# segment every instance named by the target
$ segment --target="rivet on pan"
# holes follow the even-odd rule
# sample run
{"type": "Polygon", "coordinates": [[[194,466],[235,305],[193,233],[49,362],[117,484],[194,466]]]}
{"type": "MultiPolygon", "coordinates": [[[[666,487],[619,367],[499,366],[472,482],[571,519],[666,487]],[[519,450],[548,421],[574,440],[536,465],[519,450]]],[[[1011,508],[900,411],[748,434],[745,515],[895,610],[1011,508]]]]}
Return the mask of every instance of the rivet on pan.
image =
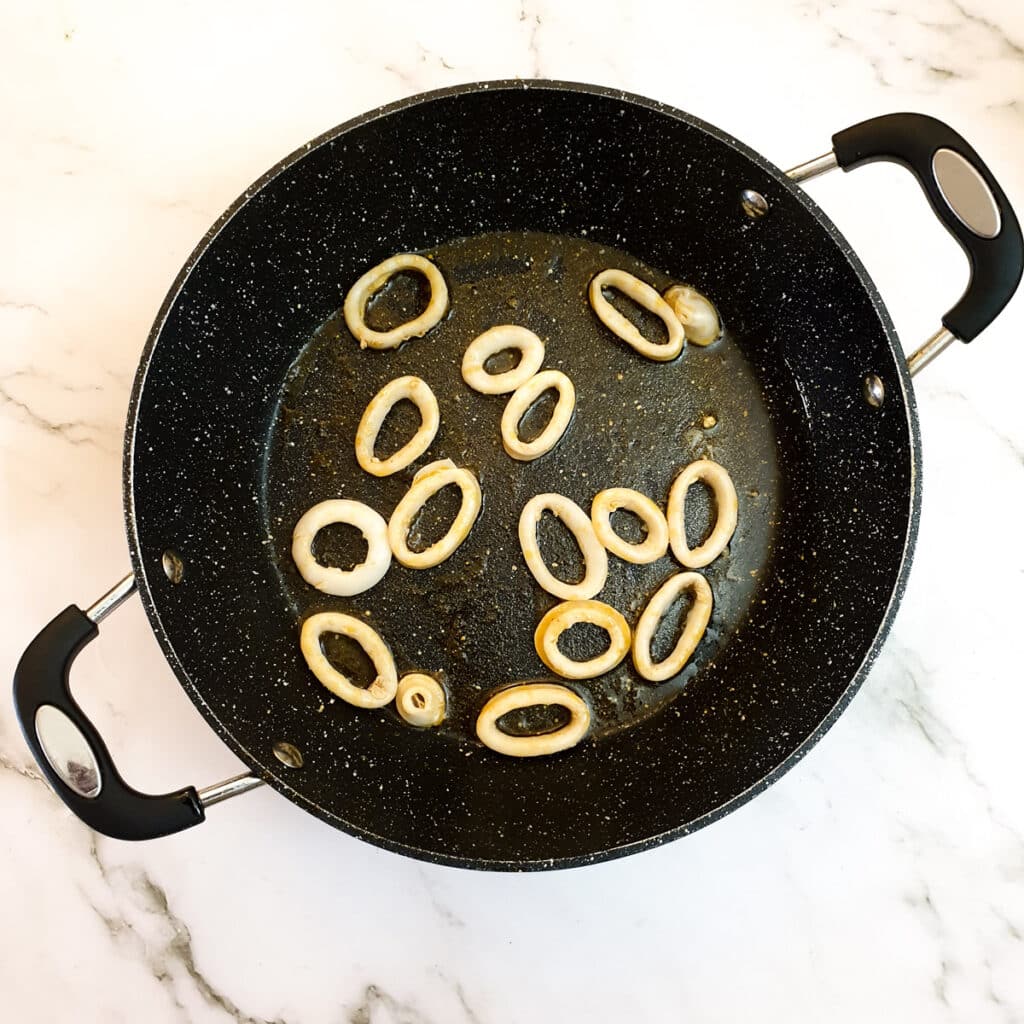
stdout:
{"type": "Polygon", "coordinates": [[[740,195],[741,203],[744,212],[752,219],[757,219],[762,217],[769,212],[769,204],[763,195],[756,191],[748,188],[743,190],[740,195]]]}
{"type": "Polygon", "coordinates": [[[163,569],[169,581],[173,584],[177,584],[182,581],[184,574],[184,563],[178,554],[171,549],[167,549],[162,553],[161,560],[163,569]]]}
{"type": "Polygon", "coordinates": [[[273,744],[272,749],[275,756],[281,763],[290,768],[303,768],[304,760],[299,748],[286,741],[278,741],[273,744]]]}
{"type": "Polygon", "coordinates": [[[876,408],[880,407],[883,403],[885,398],[885,387],[883,382],[880,377],[874,374],[870,374],[864,378],[863,387],[864,398],[869,405],[876,408]]]}

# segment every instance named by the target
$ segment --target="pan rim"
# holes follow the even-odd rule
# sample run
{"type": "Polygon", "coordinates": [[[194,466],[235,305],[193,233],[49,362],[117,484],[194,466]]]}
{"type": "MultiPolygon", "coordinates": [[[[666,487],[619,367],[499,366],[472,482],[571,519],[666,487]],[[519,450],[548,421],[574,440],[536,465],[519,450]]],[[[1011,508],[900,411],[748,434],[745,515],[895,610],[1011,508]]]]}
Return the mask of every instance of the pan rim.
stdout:
{"type": "Polygon", "coordinates": [[[779,168],[755,150],[716,127],[673,106],[626,91],[574,81],[506,79],[465,83],[417,94],[371,110],[339,124],[301,146],[272,166],[237,197],[201,238],[174,279],[158,311],[139,360],[127,411],[122,471],[124,515],[132,568],[149,624],[174,675],[213,730],[257,776],[294,803],[343,832],[390,851],[440,865],[470,869],[519,872],[567,868],[608,861],[650,849],[699,830],[746,804],[796,765],[827,732],[859,691],[890,631],[905,590],[918,532],[921,502],[921,446],[916,401],[902,349],[888,310],[864,265],[840,231],[814,201],[779,168]],[[244,746],[210,706],[178,657],[155,602],[137,528],[134,495],[134,473],[136,429],[149,368],[169,313],[191,274],[225,226],[272,180],[310,153],[353,129],[424,103],[478,93],[503,91],[578,92],[652,110],[695,127],[742,155],[802,204],[838,247],[864,289],[880,321],[893,356],[910,439],[910,468],[909,521],[894,584],[871,646],[834,705],[807,737],[757,782],[696,819],[660,833],[586,854],[555,858],[511,859],[458,856],[397,841],[354,825],[295,790],[283,776],[244,746]]]}

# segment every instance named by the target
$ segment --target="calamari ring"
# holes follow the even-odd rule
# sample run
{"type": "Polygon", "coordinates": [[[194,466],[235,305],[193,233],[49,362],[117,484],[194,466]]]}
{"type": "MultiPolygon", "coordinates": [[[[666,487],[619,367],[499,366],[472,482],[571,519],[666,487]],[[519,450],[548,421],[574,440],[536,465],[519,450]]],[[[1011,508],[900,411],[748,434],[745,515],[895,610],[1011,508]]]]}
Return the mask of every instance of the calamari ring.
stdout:
{"type": "Polygon", "coordinates": [[[700,346],[707,346],[716,340],[721,334],[721,321],[717,311],[709,299],[697,290],[687,285],[675,285],[665,291],[664,298],[682,324],[687,341],[700,346]]]}
{"type": "Polygon", "coordinates": [[[404,676],[399,680],[395,699],[398,712],[408,724],[422,728],[426,728],[438,725],[444,720],[446,709],[446,697],[443,687],[434,677],[421,673],[411,673],[404,676]]]}
{"type": "Polygon", "coordinates": [[[738,517],[738,500],[735,488],[727,471],[720,464],[703,458],[687,465],[674,480],[670,490],[667,515],[671,548],[675,557],[683,566],[693,569],[704,567],[720,555],[728,544],[736,528],[738,517]],[[707,539],[695,549],[688,548],[685,526],[685,499],[690,486],[697,481],[703,481],[710,487],[715,499],[717,510],[715,525],[707,539]]]}
{"type": "Polygon", "coordinates": [[[325,612],[312,615],[301,626],[300,647],[310,670],[327,689],[350,704],[365,708],[381,707],[393,700],[397,687],[397,674],[394,659],[387,645],[380,635],[362,620],[340,612],[325,612]],[[355,640],[371,660],[377,675],[368,688],[357,687],[330,663],[320,647],[320,637],[325,632],[337,633],[355,640]]]}
{"type": "Polygon", "coordinates": [[[483,394],[502,394],[514,391],[526,382],[540,370],[544,357],[544,344],[536,334],[523,326],[507,324],[492,327],[474,339],[465,350],[462,362],[462,376],[468,386],[483,394]],[[498,353],[510,349],[519,350],[520,360],[516,366],[505,372],[493,374],[486,371],[485,364],[487,360],[498,353]]]}
{"type": "Polygon", "coordinates": [[[378,513],[363,503],[347,499],[332,499],[315,504],[300,518],[294,529],[291,552],[293,560],[305,581],[321,591],[336,596],[352,596],[370,589],[383,578],[391,565],[391,550],[388,540],[386,522],[378,513]],[[313,539],[323,527],[335,523],[344,523],[354,526],[362,532],[368,549],[365,561],[349,570],[326,566],[317,561],[312,552],[313,539]]]}
{"type": "Polygon", "coordinates": [[[686,338],[683,327],[672,308],[653,287],[625,271],[617,269],[607,269],[596,275],[591,281],[589,288],[589,299],[595,313],[605,326],[642,355],[654,361],[668,361],[677,357],[685,347],[686,338]],[[654,343],[645,338],[636,327],[605,298],[602,291],[605,287],[614,288],[663,321],[668,333],[668,341],[664,343],[654,343]]]}
{"type": "Polygon", "coordinates": [[[479,714],[476,725],[477,737],[489,748],[505,755],[519,757],[545,756],[572,747],[585,737],[590,727],[590,710],[584,700],[571,689],[554,683],[527,683],[505,689],[489,699],[479,714]],[[566,708],[570,714],[570,721],[559,729],[547,733],[525,736],[513,736],[501,730],[497,724],[499,718],[511,711],[527,707],[555,704],[566,708]]]}
{"type": "Polygon", "coordinates": [[[633,635],[633,662],[638,673],[646,680],[660,682],[677,675],[683,668],[703,636],[711,616],[713,601],[711,588],[703,576],[695,572],[684,572],[670,577],[649,600],[638,621],[633,635]],[[676,598],[687,589],[693,589],[694,599],[679,638],[671,654],[658,663],[653,662],[651,655],[651,643],[660,622],[676,598]]]}
{"type": "Polygon", "coordinates": [[[630,629],[624,617],[617,610],[602,602],[593,600],[576,600],[564,602],[550,609],[540,621],[535,632],[535,648],[540,658],[549,669],[562,677],[576,680],[591,679],[610,671],[619,664],[630,650],[630,629]],[[609,646],[604,652],[585,661],[575,661],[563,653],[558,646],[559,636],[576,623],[588,623],[596,625],[606,632],[609,638],[609,646]]]}
{"type": "Polygon", "coordinates": [[[382,350],[396,348],[406,340],[424,335],[440,321],[448,309],[448,289],[441,271],[426,258],[417,254],[403,253],[388,258],[362,275],[349,290],[344,302],[343,311],[346,325],[361,347],[382,350]],[[430,299],[425,310],[413,319],[383,333],[373,330],[365,323],[365,314],[368,301],[396,273],[408,270],[419,272],[425,277],[430,287],[430,299]]]}
{"type": "Polygon", "coordinates": [[[508,401],[501,419],[501,434],[505,451],[513,458],[520,461],[532,461],[555,446],[564,434],[571,420],[575,406],[575,389],[569,377],[557,370],[547,370],[537,373],[516,389],[508,401]],[[558,392],[558,401],[544,430],[530,442],[523,442],[519,436],[519,424],[525,414],[544,392],[553,388],[558,392]]]}
{"type": "Polygon", "coordinates": [[[395,508],[387,527],[387,537],[394,557],[405,567],[417,569],[431,568],[450,557],[466,538],[480,513],[482,498],[479,482],[470,470],[458,467],[448,458],[427,465],[415,475],[411,486],[395,508]],[[445,536],[422,552],[413,552],[408,545],[408,533],[413,519],[427,501],[447,484],[457,484],[462,494],[460,509],[445,536]]]}
{"type": "Polygon", "coordinates": [[[531,498],[523,508],[519,519],[518,534],[525,561],[536,581],[544,590],[564,600],[582,600],[593,598],[604,586],[608,570],[607,553],[598,538],[590,519],[581,508],[565,496],[555,493],[542,493],[531,498]],[[585,569],[584,578],[576,583],[569,583],[558,579],[549,571],[541,556],[537,538],[537,527],[544,510],[549,510],[564,523],[573,535],[582,553],[585,569]]]}
{"type": "Polygon", "coordinates": [[[645,564],[655,561],[666,553],[669,542],[669,531],[666,518],[656,503],[636,490],[616,486],[599,492],[592,501],[591,517],[596,534],[606,549],[623,560],[636,564],[645,564]],[[642,520],[647,531],[647,537],[640,543],[627,541],[615,532],[610,522],[612,513],[621,508],[632,512],[642,520]]]}
{"type": "Polygon", "coordinates": [[[414,376],[403,376],[390,381],[369,402],[362,416],[355,435],[355,450],[357,461],[363,470],[377,477],[387,476],[407,467],[428,449],[436,436],[440,421],[438,402],[430,387],[421,378],[414,376]],[[422,422],[411,439],[395,453],[382,461],[373,454],[380,429],[391,410],[401,399],[409,399],[417,408],[422,422]]]}

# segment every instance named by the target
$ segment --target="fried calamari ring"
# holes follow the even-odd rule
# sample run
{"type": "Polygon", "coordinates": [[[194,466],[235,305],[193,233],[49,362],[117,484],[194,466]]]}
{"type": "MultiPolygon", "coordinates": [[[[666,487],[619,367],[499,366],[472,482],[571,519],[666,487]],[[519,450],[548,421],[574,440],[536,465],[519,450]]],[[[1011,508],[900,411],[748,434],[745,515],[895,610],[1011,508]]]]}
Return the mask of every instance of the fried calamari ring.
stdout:
{"type": "Polygon", "coordinates": [[[559,370],[545,370],[534,375],[518,388],[507,402],[501,421],[501,434],[505,451],[513,458],[520,461],[532,461],[555,446],[564,434],[571,420],[575,407],[575,390],[571,380],[559,370]],[[531,406],[549,389],[555,389],[558,394],[558,401],[544,430],[530,442],[521,441],[518,425],[531,406]]]}
{"type": "Polygon", "coordinates": [[[685,567],[693,569],[704,567],[720,555],[728,544],[736,528],[738,517],[738,500],[735,488],[727,471],[719,464],[703,458],[687,465],[675,479],[670,490],[667,515],[671,548],[676,559],[685,567]],[[717,510],[715,524],[708,538],[698,548],[690,549],[687,544],[685,524],[685,501],[688,490],[696,481],[703,481],[710,487],[714,496],[717,510]]]}
{"type": "Polygon", "coordinates": [[[351,288],[344,301],[343,311],[346,325],[361,347],[379,350],[396,348],[406,340],[424,335],[442,319],[448,308],[448,289],[441,271],[431,262],[418,254],[398,254],[385,260],[362,275],[351,288]],[[426,278],[430,288],[430,299],[425,310],[413,319],[383,333],[373,330],[365,323],[365,311],[370,298],[385,285],[392,276],[399,272],[409,270],[418,272],[426,278]]]}
{"type": "Polygon", "coordinates": [[[291,553],[297,568],[307,583],[326,593],[336,596],[352,596],[368,590],[383,578],[391,564],[391,549],[388,542],[387,525],[380,515],[363,503],[347,499],[334,499],[321,502],[309,509],[299,520],[294,529],[291,553]],[[366,560],[349,571],[322,565],[312,554],[313,539],[323,527],[335,523],[344,523],[354,526],[362,532],[368,548],[366,560]]]}
{"type": "Polygon", "coordinates": [[[648,497],[630,488],[614,487],[599,492],[592,501],[591,517],[596,534],[606,549],[623,560],[636,564],[644,564],[655,561],[667,552],[669,541],[669,531],[666,519],[660,508],[648,497]],[[621,508],[632,512],[642,520],[647,531],[647,537],[640,543],[627,541],[616,533],[611,524],[611,516],[614,511],[621,508]]]}
{"type": "Polygon", "coordinates": [[[597,537],[590,519],[581,508],[565,496],[555,493],[542,493],[531,498],[523,508],[519,519],[518,534],[525,561],[536,581],[544,590],[564,600],[585,599],[593,598],[604,586],[608,571],[607,554],[597,537]],[[537,528],[544,510],[549,510],[564,523],[573,535],[583,557],[585,570],[583,579],[575,584],[557,579],[547,568],[540,553],[537,537],[537,528]]]}
{"type": "Polygon", "coordinates": [[[394,699],[397,687],[397,674],[394,659],[387,645],[377,632],[364,622],[352,616],[337,612],[326,612],[312,615],[302,624],[300,646],[308,666],[320,682],[334,694],[352,705],[364,708],[378,708],[394,699]],[[356,641],[370,659],[377,674],[370,686],[366,688],[356,686],[330,663],[321,648],[320,639],[324,632],[340,634],[356,641]]]}
{"type": "Polygon", "coordinates": [[[470,470],[458,467],[448,458],[427,465],[414,476],[412,485],[396,506],[387,527],[387,536],[394,557],[406,567],[417,569],[431,568],[450,557],[466,538],[480,513],[482,498],[479,482],[470,470]],[[427,501],[447,484],[457,484],[462,494],[462,502],[459,511],[445,536],[424,551],[414,552],[408,547],[408,533],[413,520],[427,501]]]}
{"type": "Polygon", "coordinates": [[[479,714],[476,726],[477,736],[485,745],[499,753],[517,757],[545,756],[572,747],[583,739],[590,727],[590,710],[582,698],[572,690],[554,683],[528,683],[505,689],[489,699],[479,714]],[[501,730],[497,723],[501,717],[511,711],[533,706],[554,704],[566,708],[570,714],[570,721],[559,729],[546,733],[516,737],[501,730]]]}
{"type": "Polygon", "coordinates": [[[368,403],[357,429],[355,439],[355,452],[358,463],[366,472],[379,477],[387,476],[407,467],[428,449],[436,436],[440,420],[438,403],[430,387],[420,377],[404,376],[388,382],[368,403]],[[376,458],[374,451],[379,431],[391,409],[402,399],[409,399],[417,408],[422,422],[411,439],[395,453],[383,460],[376,458]]]}
{"type": "Polygon", "coordinates": [[[446,698],[444,690],[440,683],[433,677],[422,673],[411,673],[404,676],[399,680],[395,699],[398,712],[407,723],[416,727],[425,728],[439,725],[446,715],[446,698]]]}
{"type": "Polygon", "coordinates": [[[549,669],[562,677],[577,680],[590,679],[610,671],[622,661],[630,649],[630,629],[624,617],[617,610],[602,602],[594,600],[575,600],[564,602],[550,609],[540,621],[535,632],[535,648],[540,658],[549,669]],[[590,623],[599,627],[608,634],[609,644],[604,652],[585,661],[575,661],[563,653],[558,646],[559,636],[576,623],[590,623]]]}
{"type": "Polygon", "coordinates": [[[617,269],[607,269],[596,275],[589,285],[589,299],[595,313],[605,326],[642,355],[654,361],[668,361],[677,357],[683,350],[686,339],[683,327],[672,308],[653,287],[627,272],[617,269]],[[667,343],[654,343],[645,338],[635,326],[604,297],[602,289],[607,287],[616,289],[662,320],[668,333],[667,343]]]}
{"type": "Polygon", "coordinates": [[[540,338],[533,332],[519,325],[498,325],[489,329],[474,339],[465,350],[462,362],[462,376],[468,386],[483,394],[502,394],[514,391],[525,383],[540,370],[544,357],[544,345],[540,338]],[[521,354],[517,365],[508,371],[491,374],[485,368],[486,361],[499,352],[515,349],[521,354]]]}
{"type": "Polygon", "coordinates": [[[637,623],[633,638],[633,660],[635,668],[644,679],[659,682],[673,677],[681,671],[703,637],[712,612],[713,600],[711,588],[703,576],[695,572],[684,572],[670,577],[649,600],[637,623]],[[693,590],[694,599],[679,638],[672,652],[662,661],[654,663],[651,654],[651,644],[660,622],[675,600],[687,589],[693,590]]]}

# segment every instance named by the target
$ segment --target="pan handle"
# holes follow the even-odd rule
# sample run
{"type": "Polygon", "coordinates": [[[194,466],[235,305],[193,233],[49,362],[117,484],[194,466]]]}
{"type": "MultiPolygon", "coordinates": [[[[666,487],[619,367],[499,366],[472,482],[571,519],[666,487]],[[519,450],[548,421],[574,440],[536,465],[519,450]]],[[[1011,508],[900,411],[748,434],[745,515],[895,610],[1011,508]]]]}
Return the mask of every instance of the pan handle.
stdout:
{"type": "Polygon", "coordinates": [[[1002,188],[974,149],[953,128],[930,116],[912,113],[894,113],[866,120],[832,136],[833,151],[787,172],[792,181],[803,182],[837,166],[846,171],[879,160],[899,163],[914,173],[938,219],[963,248],[970,264],[971,277],[963,296],[942,318],[943,331],[923,347],[912,370],[921,367],[955,338],[969,343],[993,321],[1013,296],[1024,272],[1024,242],[1018,220],[1002,188]]]}
{"type": "Polygon", "coordinates": [[[98,623],[135,591],[135,579],[130,575],[85,612],[73,604],[57,615],[29,644],[14,673],[14,701],[17,718],[31,752],[55,792],[82,821],[96,831],[116,839],[137,840],[161,837],[193,826],[205,820],[205,805],[257,786],[262,780],[246,775],[200,792],[191,786],[163,795],[142,794],[127,784],[120,775],[102,738],[70,693],[69,670],[80,651],[98,635],[98,623]]]}

